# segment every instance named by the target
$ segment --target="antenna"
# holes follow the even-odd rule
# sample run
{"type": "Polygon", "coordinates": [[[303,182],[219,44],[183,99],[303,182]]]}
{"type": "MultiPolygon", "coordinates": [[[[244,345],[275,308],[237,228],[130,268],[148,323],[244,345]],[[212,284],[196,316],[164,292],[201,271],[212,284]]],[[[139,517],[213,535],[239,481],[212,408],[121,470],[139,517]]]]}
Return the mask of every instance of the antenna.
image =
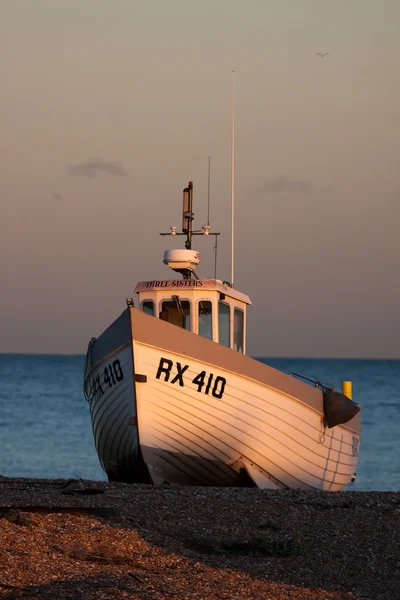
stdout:
{"type": "Polygon", "coordinates": [[[209,155],[208,160],[208,207],[207,226],[211,225],[210,224],[210,193],[211,173],[211,158],[209,155]]]}
{"type": "Polygon", "coordinates": [[[217,279],[217,267],[218,249],[218,237],[216,234],[215,239],[215,244],[214,248],[215,252],[214,259],[214,279],[217,279]]]}
{"type": "MultiPolygon", "coordinates": [[[[210,220],[210,201],[211,179],[211,158],[209,155],[208,162],[208,207],[207,226],[209,226],[210,220]]],[[[215,234],[214,259],[214,278],[217,279],[217,265],[218,245],[218,236],[219,235],[215,234]]]]}
{"type": "Polygon", "coordinates": [[[232,130],[231,163],[231,231],[232,237],[231,260],[231,287],[234,288],[234,210],[235,188],[234,184],[235,168],[235,138],[234,140],[235,132],[235,115],[234,108],[235,110],[234,95],[234,69],[232,72],[232,130]]]}

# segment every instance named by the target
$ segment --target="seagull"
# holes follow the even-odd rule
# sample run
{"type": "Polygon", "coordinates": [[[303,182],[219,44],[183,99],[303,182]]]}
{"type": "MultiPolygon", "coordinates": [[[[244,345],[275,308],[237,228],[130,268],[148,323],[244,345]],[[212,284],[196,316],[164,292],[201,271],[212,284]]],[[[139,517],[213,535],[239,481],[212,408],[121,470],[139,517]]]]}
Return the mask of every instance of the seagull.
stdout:
{"type": "Polygon", "coordinates": [[[322,58],[330,54],[330,52],[323,53],[319,52],[315,53],[320,56],[322,58]]]}

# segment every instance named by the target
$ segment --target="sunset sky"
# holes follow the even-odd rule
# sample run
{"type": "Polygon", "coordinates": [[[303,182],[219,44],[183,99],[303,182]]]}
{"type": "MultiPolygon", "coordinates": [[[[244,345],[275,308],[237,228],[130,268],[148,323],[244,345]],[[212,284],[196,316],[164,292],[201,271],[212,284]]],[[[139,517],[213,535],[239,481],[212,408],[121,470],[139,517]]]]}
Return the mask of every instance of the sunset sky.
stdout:
{"type": "MultiPolygon", "coordinates": [[[[253,356],[400,357],[400,4],[399,0],[10,0],[0,0],[0,282],[0,352],[85,354],[89,338],[98,335],[123,311],[137,281],[176,278],[162,262],[163,250],[174,247],[173,240],[157,234],[181,223],[182,190],[190,179],[194,182],[195,227],[201,228],[207,217],[207,166],[211,154],[211,230],[221,232],[217,278],[230,279],[230,214],[231,72],[235,70],[236,100],[236,226],[235,287],[253,298],[248,317],[248,353],[253,356]],[[323,59],[316,52],[330,52],[323,59]]],[[[200,278],[214,277],[213,241],[199,238],[194,246],[201,253],[200,278]]]]}

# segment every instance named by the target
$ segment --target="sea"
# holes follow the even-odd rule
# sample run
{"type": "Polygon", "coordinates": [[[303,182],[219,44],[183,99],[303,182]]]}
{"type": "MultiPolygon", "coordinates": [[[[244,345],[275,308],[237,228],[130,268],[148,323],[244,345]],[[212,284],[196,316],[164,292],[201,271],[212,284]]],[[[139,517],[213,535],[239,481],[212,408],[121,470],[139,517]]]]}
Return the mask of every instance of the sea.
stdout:
{"type": "MultiPolygon", "coordinates": [[[[0,354],[0,475],[11,477],[46,478],[50,479],[67,478],[106,481],[106,477],[99,463],[93,441],[88,403],[83,396],[83,378],[84,356],[0,354]]],[[[345,379],[353,382],[353,399],[362,406],[362,434],[356,480],[345,489],[352,491],[400,491],[400,360],[373,360],[270,358],[256,358],[262,362],[287,373],[295,372],[339,389],[345,379]]]]}

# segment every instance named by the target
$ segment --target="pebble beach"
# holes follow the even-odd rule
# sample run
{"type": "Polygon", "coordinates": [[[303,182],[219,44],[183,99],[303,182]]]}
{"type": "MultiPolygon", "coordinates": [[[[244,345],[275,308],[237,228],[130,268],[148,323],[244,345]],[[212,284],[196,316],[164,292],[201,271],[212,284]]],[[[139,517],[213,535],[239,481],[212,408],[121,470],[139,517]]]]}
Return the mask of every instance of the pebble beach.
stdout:
{"type": "Polygon", "coordinates": [[[269,491],[252,488],[215,488],[133,485],[77,480],[49,480],[0,477],[0,598],[78,599],[82,598],[199,599],[265,599],[388,600],[397,597],[400,587],[400,492],[329,492],[269,491]]]}

